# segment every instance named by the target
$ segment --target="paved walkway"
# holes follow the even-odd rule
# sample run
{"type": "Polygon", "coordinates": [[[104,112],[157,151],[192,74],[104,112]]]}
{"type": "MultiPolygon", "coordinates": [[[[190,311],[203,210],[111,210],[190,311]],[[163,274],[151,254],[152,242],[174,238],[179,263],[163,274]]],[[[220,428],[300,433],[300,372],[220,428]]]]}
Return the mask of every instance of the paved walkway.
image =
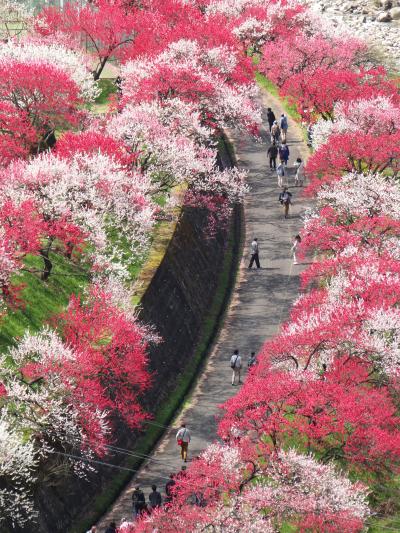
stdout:
{"type": "MultiPolygon", "coordinates": [[[[239,166],[249,170],[249,183],[251,190],[245,205],[245,218],[246,232],[244,253],[236,287],[223,329],[207,365],[181,415],[175,422],[173,428],[169,429],[149,460],[99,524],[101,533],[112,519],[119,523],[122,519],[131,517],[131,496],[134,485],[140,484],[147,496],[151,485],[156,483],[164,496],[164,487],[170,473],[178,472],[182,467],[175,435],[181,421],[185,420],[192,434],[192,440],[189,450],[189,458],[197,455],[216,438],[216,426],[215,419],[219,411],[218,406],[238,390],[231,386],[230,356],[235,348],[239,348],[246,366],[248,354],[252,351],[258,352],[265,340],[275,335],[298,293],[298,276],[301,266],[293,266],[290,251],[292,238],[302,226],[301,215],[305,208],[305,201],[300,198],[301,189],[291,188],[294,203],[289,220],[284,220],[282,208],[278,201],[279,191],[276,175],[268,169],[266,153],[270,135],[264,130],[262,144],[241,133],[231,134],[236,148],[239,166]],[[250,243],[254,236],[259,237],[261,270],[247,271],[250,243]]],[[[290,152],[289,167],[299,156],[305,159],[308,153],[300,130],[289,120],[288,141],[290,152]]],[[[263,105],[272,107],[277,117],[282,111],[279,102],[268,95],[263,95],[263,105]]],[[[293,171],[288,184],[293,184],[293,171]]]]}

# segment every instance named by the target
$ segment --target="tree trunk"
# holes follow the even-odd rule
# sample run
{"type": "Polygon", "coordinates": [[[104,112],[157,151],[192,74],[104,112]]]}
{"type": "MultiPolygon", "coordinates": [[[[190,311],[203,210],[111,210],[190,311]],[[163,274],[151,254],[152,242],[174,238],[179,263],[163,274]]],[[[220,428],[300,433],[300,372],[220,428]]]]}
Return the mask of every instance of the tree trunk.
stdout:
{"type": "Polygon", "coordinates": [[[44,268],[42,273],[41,278],[43,281],[47,281],[51,273],[53,266],[51,261],[49,258],[49,254],[51,243],[47,248],[43,249],[40,250],[40,254],[43,259],[44,263],[44,268]]]}

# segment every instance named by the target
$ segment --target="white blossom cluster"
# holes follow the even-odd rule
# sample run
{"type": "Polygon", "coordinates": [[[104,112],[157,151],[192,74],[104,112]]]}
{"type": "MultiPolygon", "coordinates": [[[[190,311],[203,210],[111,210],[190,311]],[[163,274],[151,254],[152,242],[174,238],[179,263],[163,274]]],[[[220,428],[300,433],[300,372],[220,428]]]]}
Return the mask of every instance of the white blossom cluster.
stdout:
{"type": "Polygon", "coordinates": [[[64,216],[68,217],[86,233],[88,241],[93,244],[92,258],[95,265],[103,265],[123,278],[127,276],[124,251],[124,245],[128,242],[133,253],[139,255],[146,249],[154,218],[155,207],[149,198],[150,181],[147,175],[122,170],[117,162],[102,153],[92,155],[77,153],[69,160],[45,153],[28,162],[19,162],[12,166],[13,180],[8,181],[1,193],[3,199],[10,199],[17,204],[29,198],[35,198],[40,212],[52,219],[58,219],[64,216]]]}
{"type": "Polygon", "coordinates": [[[323,205],[329,205],[334,208],[337,213],[341,215],[347,215],[349,218],[357,216],[387,216],[400,221],[400,190],[397,180],[381,174],[368,173],[364,174],[354,173],[350,173],[341,177],[341,180],[323,187],[318,194],[318,202],[323,205]]]}
{"type": "Polygon", "coordinates": [[[19,62],[28,63],[42,63],[50,65],[57,69],[61,70],[68,74],[78,87],[80,91],[80,95],[86,102],[92,102],[99,95],[100,91],[91,73],[87,57],[79,51],[68,49],[59,44],[47,44],[30,39],[29,41],[19,41],[11,40],[5,43],[0,46],[0,63],[19,62]]]}
{"type": "Polygon", "coordinates": [[[3,523],[7,522],[13,526],[17,525],[23,525],[36,516],[30,491],[33,483],[35,480],[34,473],[37,463],[32,442],[23,438],[22,433],[17,433],[12,424],[2,412],[0,419],[0,480],[7,478],[7,487],[0,487],[0,529],[3,523]]]}

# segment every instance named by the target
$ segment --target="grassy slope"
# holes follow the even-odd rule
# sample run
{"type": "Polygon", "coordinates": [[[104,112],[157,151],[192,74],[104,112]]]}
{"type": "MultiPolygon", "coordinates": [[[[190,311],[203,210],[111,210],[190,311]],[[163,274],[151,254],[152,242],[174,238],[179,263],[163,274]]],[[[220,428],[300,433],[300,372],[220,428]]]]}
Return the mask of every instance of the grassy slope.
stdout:
{"type": "MultiPolygon", "coordinates": [[[[25,285],[18,297],[23,299],[24,305],[18,308],[12,309],[3,317],[0,323],[0,351],[4,351],[7,347],[15,342],[14,338],[22,336],[25,331],[37,331],[55,314],[63,310],[68,303],[70,295],[80,293],[88,283],[88,269],[78,267],[71,262],[59,256],[52,256],[53,264],[53,271],[48,281],[43,283],[38,274],[26,272],[14,279],[16,284],[25,285]]],[[[25,263],[28,269],[41,269],[41,259],[36,257],[29,257],[25,263]]]]}

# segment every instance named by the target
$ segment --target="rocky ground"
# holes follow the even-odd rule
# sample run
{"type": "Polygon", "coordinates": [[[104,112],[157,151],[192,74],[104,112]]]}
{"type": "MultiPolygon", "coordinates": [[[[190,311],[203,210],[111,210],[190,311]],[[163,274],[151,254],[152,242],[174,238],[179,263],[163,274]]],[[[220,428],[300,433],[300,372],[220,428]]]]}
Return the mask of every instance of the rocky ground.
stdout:
{"type": "Polygon", "coordinates": [[[400,72],[400,0],[309,0],[308,3],[321,13],[328,17],[330,21],[339,26],[346,26],[352,35],[359,37],[369,43],[379,60],[395,71],[400,72]]]}

